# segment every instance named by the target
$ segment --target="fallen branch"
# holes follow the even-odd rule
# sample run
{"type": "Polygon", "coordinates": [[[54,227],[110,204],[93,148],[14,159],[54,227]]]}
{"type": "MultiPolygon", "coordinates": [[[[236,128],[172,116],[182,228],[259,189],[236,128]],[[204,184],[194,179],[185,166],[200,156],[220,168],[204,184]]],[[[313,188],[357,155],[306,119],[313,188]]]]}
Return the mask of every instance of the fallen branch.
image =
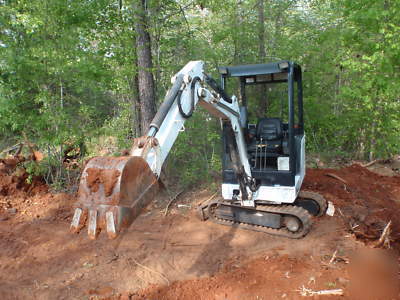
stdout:
{"type": "Polygon", "coordinates": [[[332,256],[329,262],[329,264],[331,264],[335,261],[337,252],[337,251],[336,249],[332,256]]]}
{"type": "Polygon", "coordinates": [[[359,225],[354,223],[353,225],[351,221],[351,220],[343,214],[342,210],[339,207],[338,209],[339,213],[343,221],[347,226],[350,233],[353,234],[356,232],[353,230],[360,226],[359,225]]]}
{"type": "Polygon", "coordinates": [[[374,160],[370,162],[365,164],[360,164],[361,166],[365,168],[371,166],[377,162],[378,162],[378,160],[374,160]]]}
{"type": "Polygon", "coordinates": [[[198,207],[202,206],[202,205],[207,203],[213,199],[218,193],[218,191],[216,192],[210,197],[208,199],[197,204],[198,207]]]}
{"type": "Polygon", "coordinates": [[[5,149],[0,152],[0,155],[4,153],[8,153],[14,150],[19,149],[22,147],[20,146],[24,144],[21,143],[18,143],[14,145],[5,149]]]}
{"type": "Polygon", "coordinates": [[[345,217],[340,208],[338,208],[338,210],[342,217],[345,217]]]}
{"type": "Polygon", "coordinates": [[[353,231],[353,235],[354,233],[357,238],[362,238],[368,240],[376,240],[377,238],[377,236],[376,235],[368,234],[365,233],[357,230],[358,231],[353,231]]]}
{"type": "Polygon", "coordinates": [[[314,291],[303,286],[297,291],[299,291],[301,296],[305,297],[309,296],[322,295],[343,295],[343,289],[336,289],[326,290],[314,291]]]}
{"type": "Polygon", "coordinates": [[[347,182],[342,178],[332,173],[327,173],[323,175],[330,177],[331,177],[340,181],[346,185],[347,185],[347,182]]]}
{"type": "Polygon", "coordinates": [[[324,261],[321,261],[321,264],[326,267],[329,268],[336,269],[340,268],[334,263],[342,263],[349,264],[350,262],[350,260],[348,258],[339,256],[336,255],[336,250],[334,254],[334,255],[328,263],[324,261]]]}
{"type": "Polygon", "coordinates": [[[390,220],[385,227],[378,241],[374,246],[374,248],[381,247],[381,246],[385,247],[390,248],[390,240],[391,242],[390,236],[391,230],[390,228],[391,224],[391,220],[390,220]]]}
{"type": "Polygon", "coordinates": [[[164,216],[167,216],[169,208],[172,203],[172,202],[176,200],[180,194],[182,194],[184,190],[181,190],[181,191],[177,193],[174,197],[171,198],[166,207],[164,212],[164,216]]]}
{"type": "Polygon", "coordinates": [[[112,262],[115,261],[119,258],[119,255],[117,254],[115,254],[111,257],[113,258],[111,258],[105,263],[108,264],[112,262]]]}

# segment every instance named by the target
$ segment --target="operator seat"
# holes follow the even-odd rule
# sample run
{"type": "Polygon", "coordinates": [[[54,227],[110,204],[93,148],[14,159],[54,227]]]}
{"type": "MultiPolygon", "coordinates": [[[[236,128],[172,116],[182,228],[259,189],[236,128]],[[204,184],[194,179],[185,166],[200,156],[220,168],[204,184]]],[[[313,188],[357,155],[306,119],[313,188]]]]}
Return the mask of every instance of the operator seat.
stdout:
{"type": "Polygon", "coordinates": [[[282,153],[282,146],[283,134],[282,123],[281,119],[277,118],[261,118],[258,122],[256,129],[256,137],[259,142],[263,141],[263,144],[266,144],[266,149],[268,153],[282,153]]]}

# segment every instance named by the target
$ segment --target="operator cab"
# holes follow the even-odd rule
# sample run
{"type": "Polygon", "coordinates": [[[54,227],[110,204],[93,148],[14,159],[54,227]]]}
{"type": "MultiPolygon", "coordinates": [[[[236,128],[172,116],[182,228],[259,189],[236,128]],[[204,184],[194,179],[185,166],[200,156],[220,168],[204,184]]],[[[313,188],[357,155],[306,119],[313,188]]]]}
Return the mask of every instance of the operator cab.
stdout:
{"type": "MultiPolygon", "coordinates": [[[[249,161],[251,168],[252,175],[261,186],[295,186],[300,188],[304,173],[304,133],[302,87],[302,78],[300,66],[290,61],[280,61],[275,63],[220,67],[219,71],[221,75],[221,85],[224,90],[231,92],[239,90],[239,100],[241,108],[241,125],[245,134],[249,161]],[[237,81],[227,80],[235,76],[237,81]]],[[[226,134],[230,124],[224,124],[223,142],[225,151],[223,153],[223,177],[224,183],[236,184],[237,180],[233,171],[231,160],[227,147],[226,134]]]]}

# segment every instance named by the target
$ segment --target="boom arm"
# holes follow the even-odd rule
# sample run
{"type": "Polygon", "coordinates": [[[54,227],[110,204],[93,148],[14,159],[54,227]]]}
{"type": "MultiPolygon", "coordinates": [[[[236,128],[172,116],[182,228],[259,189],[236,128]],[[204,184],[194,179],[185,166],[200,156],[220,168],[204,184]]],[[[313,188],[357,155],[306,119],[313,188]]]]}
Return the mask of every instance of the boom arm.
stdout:
{"type": "Polygon", "coordinates": [[[152,140],[152,146],[144,156],[142,151],[135,144],[131,152],[132,156],[142,156],[147,162],[154,173],[159,177],[161,168],[173,145],[179,133],[184,127],[184,122],[192,113],[196,105],[199,104],[206,109],[209,113],[225,122],[229,122],[232,127],[234,142],[231,150],[237,154],[236,171],[239,182],[242,180],[241,189],[241,195],[237,196],[242,200],[246,200],[251,199],[251,186],[252,180],[250,167],[247,155],[247,149],[240,121],[240,110],[236,96],[229,98],[222,89],[219,88],[213,80],[204,73],[204,63],[201,61],[191,61],[172,78],[173,86],[168,92],[166,97],[151,124],[148,133],[148,141],[152,140]],[[204,86],[206,82],[213,90],[212,92],[204,86]],[[151,138],[155,138],[156,142],[151,138]]]}
{"type": "MultiPolygon", "coordinates": [[[[300,186],[263,185],[258,173],[260,185],[256,186],[256,181],[252,176],[242,127],[244,119],[235,96],[229,97],[217,83],[204,73],[204,63],[200,61],[191,61],[172,78],[173,83],[151,124],[147,135],[135,139],[130,156],[114,157],[94,157],[86,165],[81,176],[75,211],[70,227],[72,232],[78,232],[87,224],[89,237],[95,239],[101,230],[105,230],[110,238],[115,238],[123,229],[128,227],[139,215],[144,207],[154,199],[159,187],[159,178],[162,166],[186,121],[192,114],[197,104],[201,105],[211,114],[221,120],[226,147],[229,152],[237,181],[224,190],[223,184],[223,200],[211,202],[200,208],[204,219],[208,217],[215,222],[295,238],[303,237],[310,228],[310,216],[306,208],[318,215],[326,211],[326,201],[308,192],[297,197],[300,186]],[[277,204],[286,203],[294,203],[290,205],[270,205],[271,200],[277,204]]],[[[297,149],[302,152],[301,161],[304,165],[304,135],[297,149]]],[[[257,144],[256,139],[256,147],[261,146],[267,151],[266,145],[257,144]]],[[[303,174],[292,174],[302,180],[303,174]]],[[[253,158],[257,160],[257,152],[253,158]]],[[[268,180],[269,173],[265,172],[268,180]]],[[[285,175],[292,175],[287,171],[285,175]]]]}

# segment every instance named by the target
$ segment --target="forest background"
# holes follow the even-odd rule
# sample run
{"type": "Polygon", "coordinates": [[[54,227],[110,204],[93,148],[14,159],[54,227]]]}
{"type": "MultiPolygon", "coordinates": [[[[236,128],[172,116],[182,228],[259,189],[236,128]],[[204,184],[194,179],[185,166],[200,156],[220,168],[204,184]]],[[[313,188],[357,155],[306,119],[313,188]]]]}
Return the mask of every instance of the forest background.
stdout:
{"type": "MultiPolygon", "coordinates": [[[[400,2],[395,0],[166,0],[108,0],[0,0],[0,151],[23,140],[33,144],[46,156],[42,162],[25,166],[33,174],[41,174],[57,188],[70,184],[70,171],[64,164],[66,152],[79,152],[81,162],[94,155],[120,155],[123,149],[129,148],[133,137],[140,136],[146,124],[144,103],[153,114],[170,86],[170,77],[191,60],[206,61],[208,73],[218,80],[217,66],[270,62],[285,59],[295,61],[303,67],[305,123],[308,153],[325,159],[340,158],[371,160],[378,158],[388,158],[399,153],[400,141],[400,2]],[[153,87],[144,91],[140,89],[142,75],[153,82],[153,87]],[[151,61],[143,64],[143,55],[151,61]],[[151,95],[142,94],[151,91],[151,95]]],[[[188,120],[169,157],[166,168],[184,186],[206,181],[211,182],[221,173],[219,121],[209,117],[207,113],[198,108],[193,117],[188,120]]],[[[266,104],[256,99],[251,103],[253,111],[266,104]]]]}

